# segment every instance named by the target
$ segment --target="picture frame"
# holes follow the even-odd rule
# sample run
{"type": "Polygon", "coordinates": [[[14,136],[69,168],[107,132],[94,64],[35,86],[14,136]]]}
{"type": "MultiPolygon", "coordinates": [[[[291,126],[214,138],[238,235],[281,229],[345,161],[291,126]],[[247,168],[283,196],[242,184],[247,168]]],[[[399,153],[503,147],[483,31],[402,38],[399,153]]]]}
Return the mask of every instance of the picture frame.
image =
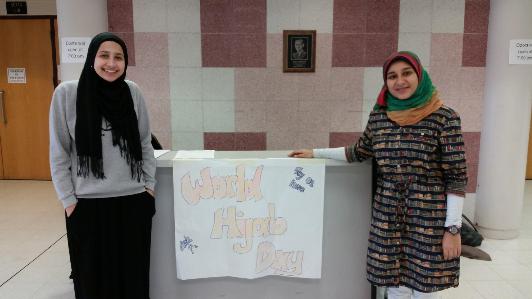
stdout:
{"type": "Polygon", "coordinates": [[[315,72],[316,56],[316,30],[283,30],[283,72],[315,72]]]}

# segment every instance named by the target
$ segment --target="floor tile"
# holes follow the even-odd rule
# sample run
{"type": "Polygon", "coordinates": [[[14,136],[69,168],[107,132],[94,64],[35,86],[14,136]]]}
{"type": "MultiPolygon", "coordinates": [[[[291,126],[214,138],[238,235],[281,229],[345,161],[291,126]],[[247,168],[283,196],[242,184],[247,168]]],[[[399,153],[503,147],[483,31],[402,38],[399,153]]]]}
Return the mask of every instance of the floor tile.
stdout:
{"type": "Polygon", "coordinates": [[[467,281],[496,281],[501,280],[501,276],[497,272],[493,270],[487,265],[467,265],[466,263],[465,267],[461,267],[460,273],[461,271],[460,279],[467,281]]]}
{"type": "Polygon", "coordinates": [[[514,265],[491,265],[488,267],[496,273],[506,281],[514,280],[524,280],[528,279],[532,284],[532,269],[526,266],[512,264],[514,265]]]}
{"type": "Polygon", "coordinates": [[[469,283],[462,281],[461,281],[459,286],[456,288],[451,288],[440,292],[440,299],[454,299],[458,298],[463,299],[483,299],[482,295],[473,288],[469,283]]]}
{"type": "Polygon", "coordinates": [[[474,289],[480,293],[484,298],[489,299],[493,299],[510,298],[514,299],[527,298],[523,294],[507,282],[503,281],[475,281],[470,283],[474,289]]]}

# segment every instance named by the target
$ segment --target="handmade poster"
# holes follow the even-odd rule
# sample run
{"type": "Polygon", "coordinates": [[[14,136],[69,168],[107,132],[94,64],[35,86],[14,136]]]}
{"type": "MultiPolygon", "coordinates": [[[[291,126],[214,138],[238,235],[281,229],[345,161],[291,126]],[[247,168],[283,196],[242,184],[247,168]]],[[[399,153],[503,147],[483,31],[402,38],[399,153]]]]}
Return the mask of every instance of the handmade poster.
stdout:
{"type": "Polygon", "coordinates": [[[321,278],[323,218],[325,166],[320,160],[300,159],[206,160],[174,160],[173,168],[176,256],[177,278],[183,280],[190,279],[227,276],[251,279],[271,275],[289,276],[303,278],[321,278]]]}

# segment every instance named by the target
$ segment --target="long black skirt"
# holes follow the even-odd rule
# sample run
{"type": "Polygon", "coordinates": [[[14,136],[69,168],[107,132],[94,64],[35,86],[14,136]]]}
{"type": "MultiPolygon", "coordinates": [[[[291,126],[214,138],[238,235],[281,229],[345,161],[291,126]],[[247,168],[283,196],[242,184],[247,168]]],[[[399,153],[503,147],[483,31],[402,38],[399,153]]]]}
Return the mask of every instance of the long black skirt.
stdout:
{"type": "Polygon", "coordinates": [[[152,218],[155,212],[155,202],[153,197],[146,192],[137,194],[126,196],[106,198],[78,198],[78,202],[74,211],[67,219],[67,229],[69,248],[76,299],[149,299],[149,278],[151,231],[152,218]]]}

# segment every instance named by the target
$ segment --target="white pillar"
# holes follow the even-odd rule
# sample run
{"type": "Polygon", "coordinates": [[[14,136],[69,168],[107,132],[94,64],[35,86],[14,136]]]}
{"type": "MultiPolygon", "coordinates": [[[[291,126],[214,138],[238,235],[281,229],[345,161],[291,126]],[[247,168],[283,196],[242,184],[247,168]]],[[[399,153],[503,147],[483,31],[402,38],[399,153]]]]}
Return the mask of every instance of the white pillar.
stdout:
{"type": "MultiPolygon", "coordinates": [[[[61,39],[64,37],[92,37],[100,32],[107,31],[108,26],[107,5],[107,0],[57,0],[58,33],[59,37],[59,50],[61,53],[61,39]]],[[[83,63],[62,63],[60,66],[60,80],[62,81],[79,79],[80,74],[83,67],[83,63]]]]}
{"type": "Polygon", "coordinates": [[[509,40],[514,39],[532,39],[532,0],[492,0],[490,8],[486,70],[486,80],[484,92],[483,124],[481,135],[477,193],[476,198],[476,221],[484,237],[499,239],[508,239],[517,237],[519,233],[523,201],[532,98],[532,65],[509,65],[509,40]]]}

